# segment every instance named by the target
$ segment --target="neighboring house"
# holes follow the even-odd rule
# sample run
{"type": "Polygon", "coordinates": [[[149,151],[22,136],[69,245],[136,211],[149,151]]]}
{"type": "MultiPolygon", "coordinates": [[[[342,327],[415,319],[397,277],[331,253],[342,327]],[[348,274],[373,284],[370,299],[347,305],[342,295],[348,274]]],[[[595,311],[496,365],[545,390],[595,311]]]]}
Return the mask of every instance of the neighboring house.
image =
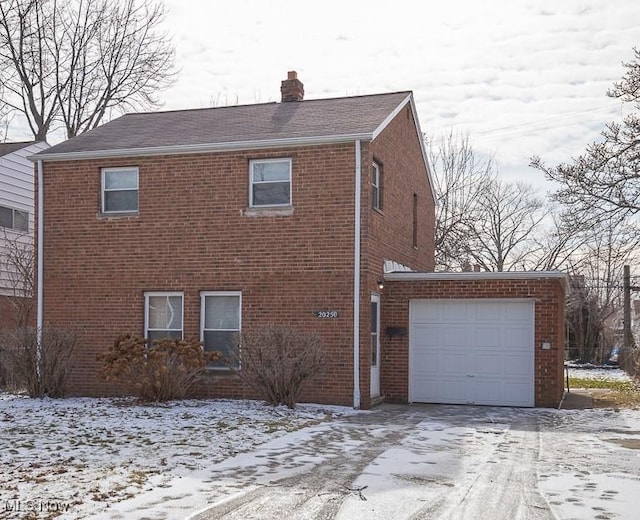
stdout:
{"type": "MultiPolygon", "coordinates": [[[[39,324],[73,329],[80,337],[72,377],[72,393],[84,395],[113,395],[121,389],[98,378],[96,356],[105,351],[119,334],[132,333],[152,338],[199,336],[207,349],[228,352],[234,333],[273,323],[320,334],[327,354],[327,370],[307,387],[302,400],[367,407],[384,397],[398,401],[476,402],[484,404],[556,405],[562,395],[562,366],[555,361],[563,343],[563,278],[556,273],[526,273],[516,280],[492,277],[487,273],[457,273],[474,276],[474,280],[424,282],[434,267],[434,197],[427,158],[412,93],[406,92],[303,101],[304,88],[294,71],[282,82],[280,103],[126,115],[35,156],[44,203],[39,246],[39,324]],[[498,308],[478,306],[478,314],[500,315],[488,325],[509,339],[512,319],[517,320],[526,356],[509,355],[510,342],[499,344],[509,363],[496,359],[489,384],[499,386],[499,392],[476,400],[431,391],[408,366],[421,367],[413,339],[418,328],[409,312],[426,293],[430,299],[500,298],[498,308]],[[498,381],[522,374],[527,379],[516,383],[498,381]],[[513,387],[526,387],[515,400],[513,387]]],[[[199,391],[201,396],[255,397],[223,364],[210,369],[199,391]]],[[[441,367],[444,376],[461,363],[441,367]]],[[[466,378],[466,393],[475,391],[466,378]]],[[[429,316],[428,305],[417,317],[429,316]]],[[[437,355],[430,368],[442,362],[437,355]]]]}
{"type": "Polygon", "coordinates": [[[29,283],[18,271],[14,262],[9,259],[16,256],[10,253],[17,249],[27,252],[31,250],[33,238],[34,220],[34,164],[26,158],[48,147],[45,142],[18,142],[16,143],[0,143],[0,328],[14,326],[18,322],[17,308],[25,308],[23,298],[31,298],[29,283]]]}

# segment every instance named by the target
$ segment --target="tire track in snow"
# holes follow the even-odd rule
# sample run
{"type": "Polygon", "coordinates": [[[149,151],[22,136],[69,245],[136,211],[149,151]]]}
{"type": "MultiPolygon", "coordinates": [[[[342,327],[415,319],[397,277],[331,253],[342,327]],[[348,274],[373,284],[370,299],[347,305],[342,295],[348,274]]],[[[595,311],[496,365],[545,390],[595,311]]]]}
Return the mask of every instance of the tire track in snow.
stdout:
{"type": "Polygon", "coordinates": [[[535,420],[523,422],[517,422],[511,425],[511,429],[504,433],[504,437],[491,457],[484,463],[482,468],[473,472],[473,478],[456,485],[456,489],[448,491],[433,502],[412,516],[411,520],[441,519],[452,520],[552,520],[556,518],[547,502],[539,490],[537,480],[537,462],[539,458],[540,442],[539,429],[535,420]]]}

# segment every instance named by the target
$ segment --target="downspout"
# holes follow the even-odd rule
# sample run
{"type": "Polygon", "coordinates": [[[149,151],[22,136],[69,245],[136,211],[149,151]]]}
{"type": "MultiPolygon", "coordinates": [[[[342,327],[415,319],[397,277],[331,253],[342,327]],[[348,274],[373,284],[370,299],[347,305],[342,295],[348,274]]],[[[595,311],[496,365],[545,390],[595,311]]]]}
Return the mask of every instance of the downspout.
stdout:
{"type": "Polygon", "coordinates": [[[353,358],[354,373],[353,400],[353,407],[358,410],[361,404],[360,385],[360,364],[359,360],[360,354],[360,271],[361,246],[360,242],[361,234],[361,179],[362,175],[361,168],[361,140],[355,140],[355,216],[354,239],[354,266],[353,297],[353,325],[354,329],[353,358]]]}
{"type": "Polygon", "coordinates": [[[37,208],[37,285],[36,289],[37,293],[37,319],[36,317],[37,342],[41,346],[43,322],[43,253],[44,247],[43,243],[44,233],[44,226],[43,219],[44,209],[43,164],[42,160],[37,160],[37,185],[38,189],[37,208]]]}

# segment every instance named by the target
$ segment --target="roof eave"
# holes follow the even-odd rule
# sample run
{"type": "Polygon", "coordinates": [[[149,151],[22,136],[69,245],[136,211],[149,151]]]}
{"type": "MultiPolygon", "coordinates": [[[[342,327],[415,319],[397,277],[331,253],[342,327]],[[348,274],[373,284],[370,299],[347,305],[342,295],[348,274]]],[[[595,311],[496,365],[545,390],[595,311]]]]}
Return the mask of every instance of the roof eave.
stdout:
{"type": "Polygon", "coordinates": [[[568,285],[568,278],[567,274],[560,271],[505,271],[501,272],[395,272],[383,274],[386,281],[439,281],[443,280],[452,281],[458,281],[462,280],[471,281],[476,280],[480,281],[497,280],[512,280],[516,279],[527,280],[552,279],[558,280],[566,292],[568,285]]]}
{"type": "Polygon", "coordinates": [[[33,162],[40,161],[64,161],[146,156],[191,154],[258,149],[289,147],[312,146],[361,140],[371,140],[373,137],[372,133],[362,133],[358,134],[349,134],[325,136],[317,136],[260,140],[239,141],[219,143],[204,143],[189,145],[181,145],[135,148],[52,153],[41,153],[27,157],[33,162]]]}

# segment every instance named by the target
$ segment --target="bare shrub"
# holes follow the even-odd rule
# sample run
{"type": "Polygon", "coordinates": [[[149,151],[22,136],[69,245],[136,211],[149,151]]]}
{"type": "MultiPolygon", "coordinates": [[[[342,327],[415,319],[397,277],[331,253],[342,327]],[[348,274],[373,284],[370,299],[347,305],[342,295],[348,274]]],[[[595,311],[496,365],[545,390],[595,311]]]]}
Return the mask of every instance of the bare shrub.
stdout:
{"type": "Polygon", "coordinates": [[[620,357],[620,367],[628,374],[640,384],[640,348],[636,347],[629,349],[622,349],[620,357]]]}
{"type": "Polygon", "coordinates": [[[325,364],[324,352],[319,336],[312,333],[303,333],[273,324],[264,328],[251,331],[244,331],[237,336],[237,346],[235,356],[236,366],[241,367],[234,371],[242,381],[259,392],[266,401],[274,406],[282,404],[294,409],[304,383],[321,372],[325,364]]]}
{"type": "Polygon", "coordinates": [[[205,370],[207,365],[217,360],[221,354],[217,352],[205,352],[200,341],[196,339],[171,339],[155,340],[150,344],[149,340],[131,335],[123,335],[116,339],[112,347],[97,358],[102,364],[99,374],[108,381],[116,381],[132,387],[140,400],[146,402],[160,402],[188,397],[198,379],[205,370]]]}
{"type": "Polygon", "coordinates": [[[5,382],[7,389],[14,391],[26,391],[30,397],[62,397],[66,394],[68,377],[71,369],[76,341],[75,334],[67,330],[47,327],[43,328],[40,345],[38,345],[38,336],[36,327],[19,327],[4,334],[2,340],[2,354],[5,382]]]}

